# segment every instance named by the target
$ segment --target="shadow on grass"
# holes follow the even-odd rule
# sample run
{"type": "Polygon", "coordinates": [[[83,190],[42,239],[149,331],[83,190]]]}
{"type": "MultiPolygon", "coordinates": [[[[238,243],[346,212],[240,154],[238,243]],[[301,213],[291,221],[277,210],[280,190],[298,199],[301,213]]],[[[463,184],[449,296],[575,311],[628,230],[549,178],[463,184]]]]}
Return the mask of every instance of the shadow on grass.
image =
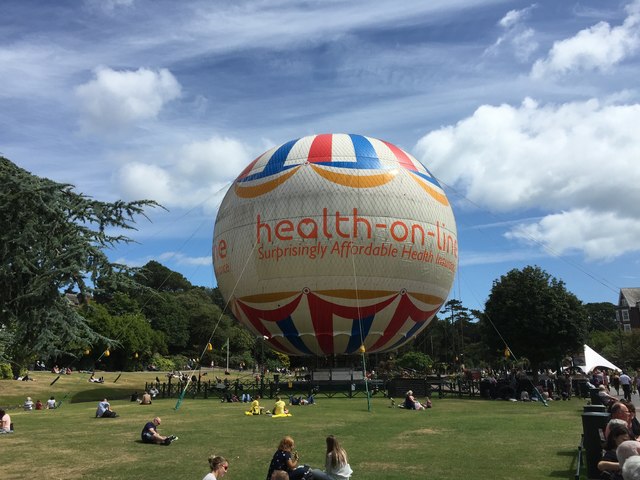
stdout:
{"type": "Polygon", "coordinates": [[[573,457],[577,456],[577,447],[576,450],[570,450],[560,451],[556,453],[556,455],[561,456],[573,457]]]}
{"type": "Polygon", "coordinates": [[[569,457],[573,458],[567,470],[558,470],[549,472],[549,478],[562,478],[567,479],[575,477],[576,469],[577,451],[573,450],[563,450],[556,453],[557,456],[569,457]]]}
{"type": "Polygon", "coordinates": [[[574,478],[575,474],[575,470],[560,470],[556,471],[553,471],[549,473],[549,477],[552,478],[557,478],[570,479],[574,478]]]}
{"type": "MultiPolygon", "coordinates": [[[[113,386],[105,385],[98,388],[95,388],[79,391],[73,394],[69,401],[73,403],[94,402],[102,400],[102,398],[107,398],[111,400],[121,400],[130,398],[133,392],[131,387],[125,386],[120,387],[116,385],[113,386]]],[[[142,393],[139,390],[138,393],[142,393]]]]}

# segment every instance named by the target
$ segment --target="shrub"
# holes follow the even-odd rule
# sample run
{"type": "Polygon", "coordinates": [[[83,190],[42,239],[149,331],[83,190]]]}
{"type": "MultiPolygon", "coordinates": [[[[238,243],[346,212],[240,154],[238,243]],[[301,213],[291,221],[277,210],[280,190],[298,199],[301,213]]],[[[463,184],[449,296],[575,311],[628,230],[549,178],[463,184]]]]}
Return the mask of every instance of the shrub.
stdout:
{"type": "Polygon", "coordinates": [[[12,379],[13,375],[12,370],[10,364],[4,363],[0,363],[0,378],[5,379],[12,379]]]}
{"type": "Polygon", "coordinates": [[[177,354],[179,355],[174,355],[170,357],[170,358],[173,362],[175,366],[174,368],[180,370],[188,370],[188,364],[189,360],[186,356],[177,354]]]}
{"type": "Polygon", "coordinates": [[[149,363],[155,365],[159,370],[164,371],[169,371],[176,370],[176,365],[174,361],[168,358],[166,358],[156,352],[151,358],[149,363]]]}
{"type": "Polygon", "coordinates": [[[420,352],[409,352],[400,357],[397,361],[398,365],[404,368],[413,369],[419,372],[424,372],[428,369],[432,367],[433,362],[429,356],[424,354],[420,352]]]}

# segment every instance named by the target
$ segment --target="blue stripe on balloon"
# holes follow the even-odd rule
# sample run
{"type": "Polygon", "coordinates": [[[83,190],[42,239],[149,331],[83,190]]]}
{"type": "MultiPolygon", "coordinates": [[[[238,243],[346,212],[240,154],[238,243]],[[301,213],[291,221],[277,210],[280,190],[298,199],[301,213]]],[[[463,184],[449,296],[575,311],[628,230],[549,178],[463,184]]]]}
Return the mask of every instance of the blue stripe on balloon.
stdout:
{"type": "Polygon", "coordinates": [[[411,173],[425,180],[441,189],[442,189],[441,185],[438,182],[435,178],[435,177],[431,176],[430,172],[429,171],[429,175],[416,171],[411,171],[411,173]]]}
{"type": "Polygon", "coordinates": [[[407,332],[394,344],[390,347],[384,349],[392,350],[397,347],[403,344],[412,337],[425,325],[424,322],[417,323],[407,332]]]}
{"type": "Polygon", "coordinates": [[[261,172],[250,175],[239,181],[240,183],[263,178],[268,177],[289,169],[294,167],[297,165],[291,165],[285,166],[284,164],[293,146],[297,143],[299,139],[295,139],[284,144],[275,151],[261,172]]]}
{"type": "Polygon", "coordinates": [[[276,324],[280,329],[287,340],[300,352],[306,354],[312,354],[312,353],[302,340],[299,335],[299,333],[295,326],[291,316],[284,319],[277,321],[276,324]]]}
{"type": "Polygon", "coordinates": [[[357,352],[360,347],[364,342],[364,340],[368,335],[372,325],[375,315],[371,315],[362,319],[354,319],[353,321],[351,333],[348,345],[347,345],[345,353],[351,354],[357,352]]]}
{"type": "Polygon", "coordinates": [[[390,169],[393,167],[383,168],[381,164],[378,156],[372,144],[366,137],[359,135],[349,134],[355,153],[356,161],[337,161],[317,162],[316,165],[320,165],[339,168],[356,169],[390,169]]]}

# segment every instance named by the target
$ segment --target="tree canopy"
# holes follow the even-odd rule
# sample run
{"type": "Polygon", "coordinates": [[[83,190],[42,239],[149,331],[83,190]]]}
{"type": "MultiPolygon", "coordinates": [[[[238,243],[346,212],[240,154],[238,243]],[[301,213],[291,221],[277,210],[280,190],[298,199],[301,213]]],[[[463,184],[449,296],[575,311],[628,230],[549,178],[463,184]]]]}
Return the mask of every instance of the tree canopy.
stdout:
{"type": "Polygon", "coordinates": [[[584,342],[587,332],[587,319],[582,305],[576,296],[566,290],[564,283],[552,277],[539,267],[528,266],[521,270],[513,269],[494,283],[482,316],[483,339],[496,356],[502,355],[507,346],[517,357],[526,357],[535,372],[543,362],[559,361],[562,357],[579,349],[584,342]]]}
{"type": "Polygon", "coordinates": [[[589,323],[589,331],[610,331],[618,329],[619,325],[616,319],[615,306],[609,302],[601,302],[597,303],[588,303],[584,305],[589,323]]]}
{"type": "MultiPolygon", "coordinates": [[[[232,363],[262,363],[271,367],[289,364],[286,356],[277,354],[267,347],[262,337],[252,334],[233,319],[219,290],[193,286],[185,277],[153,260],[137,270],[108,260],[106,248],[133,241],[119,232],[135,229],[135,219],[159,204],[151,200],[102,202],[76,192],[75,187],[35,176],[0,156],[0,309],[0,362],[11,361],[15,375],[37,358],[81,358],[82,364],[122,369],[137,368],[167,353],[177,358],[202,358],[203,364],[225,361],[228,339],[232,363]],[[108,359],[103,356],[105,349],[112,351],[108,359]]],[[[557,280],[539,268],[530,266],[520,270],[513,270],[495,281],[484,312],[469,311],[458,299],[449,300],[438,315],[413,343],[402,347],[397,353],[397,364],[420,372],[433,364],[439,369],[475,367],[489,363],[502,356],[507,344],[518,357],[526,357],[534,368],[545,362],[552,362],[579,349],[584,342],[587,330],[591,332],[593,345],[617,359],[635,357],[640,335],[622,335],[615,320],[615,307],[607,302],[584,305],[557,280]]]]}
{"type": "Polygon", "coordinates": [[[78,292],[82,304],[92,295],[99,281],[107,285],[132,284],[131,269],[108,260],[105,248],[132,241],[128,236],[112,232],[134,229],[134,218],[144,214],[145,208],[159,206],[152,200],[102,202],[76,192],[73,186],[38,177],[17,166],[6,158],[0,156],[0,285],[0,334],[7,343],[5,353],[13,362],[14,372],[37,355],[51,356],[68,350],[70,346],[85,345],[107,340],[97,333],[69,302],[62,292],[69,291],[78,292]]]}

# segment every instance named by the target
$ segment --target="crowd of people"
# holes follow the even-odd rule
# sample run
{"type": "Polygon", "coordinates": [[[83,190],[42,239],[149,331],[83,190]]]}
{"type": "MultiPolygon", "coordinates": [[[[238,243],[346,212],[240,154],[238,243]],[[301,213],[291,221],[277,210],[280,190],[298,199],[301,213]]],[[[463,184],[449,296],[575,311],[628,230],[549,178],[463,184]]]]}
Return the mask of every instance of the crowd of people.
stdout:
{"type": "Polygon", "coordinates": [[[636,409],[630,397],[638,385],[637,381],[638,375],[634,379],[625,372],[614,372],[610,375],[604,369],[595,369],[590,379],[590,388],[597,388],[598,398],[607,409],[610,414],[610,418],[603,433],[604,439],[602,456],[597,466],[601,474],[601,478],[607,480],[640,480],[640,422],[636,416],[636,409]],[[618,398],[622,389],[622,398],[618,398]],[[615,396],[611,389],[616,391],[615,396]]]}
{"type": "MultiPolygon", "coordinates": [[[[269,465],[267,472],[266,480],[348,480],[353,473],[345,450],[340,445],[337,438],[330,434],[326,439],[327,450],[326,448],[324,470],[319,468],[312,468],[308,465],[301,463],[299,454],[295,447],[295,441],[288,435],[281,439],[269,465]]],[[[218,455],[211,455],[208,460],[209,466],[209,471],[202,480],[221,480],[227,473],[229,469],[229,463],[226,458],[218,455]]],[[[170,444],[171,442],[156,440],[153,434],[147,434],[147,443],[159,443],[170,444]]],[[[152,430],[160,424],[160,418],[155,418],[144,427],[152,430]]]]}

